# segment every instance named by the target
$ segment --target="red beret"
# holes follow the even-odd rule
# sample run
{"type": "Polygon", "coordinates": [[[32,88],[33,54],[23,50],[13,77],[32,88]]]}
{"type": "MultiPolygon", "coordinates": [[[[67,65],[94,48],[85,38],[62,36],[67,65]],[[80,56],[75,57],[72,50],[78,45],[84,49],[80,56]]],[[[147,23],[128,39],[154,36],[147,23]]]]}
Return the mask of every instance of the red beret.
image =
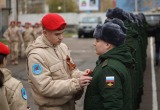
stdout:
{"type": "Polygon", "coordinates": [[[4,44],[1,42],[0,43],[0,54],[4,54],[8,55],[10,52],[10,51],[9,47],[4,44]]]}
{"type": "Polygon", "coordinates": [[[17,24],[21,24],[20,20],[19,22],[18,20],[17,24]]]}
{"type": "Polygon", "coordinates": [[[32,24],[29,22],[25,22],[26,26],[28,23],[28,25],[32,24]]]}
{"type": "Polygon", "coordinates": [[[38,21],[37,23],[36,21],[35,25],[39,25],[38,21]]]}
{"type": "Polygon", "coordinates": [[[10,21],[10,25],[11,24],[13,23],[14,24],[17,22],[14,21],[10,21]]]}
{"type": "Polygon", "coordinates": [[[50,13],[46,15],[42,18],[41,23],[42,21],[42,26],[48,30],[60,30],[65,28],[66,27],[66,23],[62,16],[59,15],[54,13],[50,13]]]}

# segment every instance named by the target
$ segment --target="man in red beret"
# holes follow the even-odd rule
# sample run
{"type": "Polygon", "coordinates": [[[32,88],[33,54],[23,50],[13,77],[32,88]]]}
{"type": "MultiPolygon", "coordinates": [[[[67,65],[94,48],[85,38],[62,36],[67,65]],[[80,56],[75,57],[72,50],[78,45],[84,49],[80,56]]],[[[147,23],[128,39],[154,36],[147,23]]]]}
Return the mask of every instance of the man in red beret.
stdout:
{"type": "MultiPolygon", "coordinates": [[[[22,41],[19,42],[19,57],[24,57],[24,42],[22,38],[22,41]]],[[[23,26],[22,25],[21,21],[18,21],[17,24],[16,24],[23,39],[23,35],[24,31],[25,31],[23,26]]]]}
{"type": "Polygon", "coordinates": [[[33,29],[30,22],[25,22],[25,25],[23,35],[24,44],[25,50],[31,42],[35,40],[33,33],[33,29]]]}
{"type": "Polygon", "coordinates": [[[43,34],[36,39],[26,50],[27,58],[28,58],[27,63],[28,72],[30,85],[32,90],[32,95],[34,99],[36,104],[38,105],[40,110],[75,110],[75,99],[80,98],[83,92],[83,88],[88,85],[92,79],[93,78],[87,75],[91,72],[88,68],[84,72],[77,69],[70,56],[70,51],[69,51],[67,46],[63,43],[62,44],[63,36],[63,31],[64,33],[66,27],[66,23],[62,16],[59,15],[54,13],[50,13],[45,15],[42,19],[43,34]]]}
{"type": "Polygon", "coordinates": [[[10,24],[10,25],[6,31],[5,31],[3,35],[6,40],[8,41],[11,51],[11,60],[12,64],[17,65],[18,63],[19,49],[19,42],[22,42],[22,35],[19,30],[20,29],[16,26],[16,22],[15,21],[11,21],[10,24]]]}
{"type": "Polygon", "coordinates": [[[42,34],[42,28],[40,24],[41,23],[36,22],[34,26],[33,31],[34,37],[35,39],[42,34]]]}

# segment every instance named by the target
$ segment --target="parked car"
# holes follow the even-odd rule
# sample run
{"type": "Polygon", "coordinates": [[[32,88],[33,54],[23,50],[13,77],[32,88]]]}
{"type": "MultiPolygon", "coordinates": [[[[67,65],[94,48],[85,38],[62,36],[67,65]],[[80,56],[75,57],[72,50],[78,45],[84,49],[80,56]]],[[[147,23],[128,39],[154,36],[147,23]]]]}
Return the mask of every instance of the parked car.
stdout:
{"type": "Polygon", "coordinates": [[[78,31],[78,38],[82,38],[82,35],[84,38],[91,37],[93,36],[93,33],[97,24],[102,23],[102,21],[101,17],[91,16],[85,16],[87,17],[83,17],[81,21],[79,22],[78,31]]]}

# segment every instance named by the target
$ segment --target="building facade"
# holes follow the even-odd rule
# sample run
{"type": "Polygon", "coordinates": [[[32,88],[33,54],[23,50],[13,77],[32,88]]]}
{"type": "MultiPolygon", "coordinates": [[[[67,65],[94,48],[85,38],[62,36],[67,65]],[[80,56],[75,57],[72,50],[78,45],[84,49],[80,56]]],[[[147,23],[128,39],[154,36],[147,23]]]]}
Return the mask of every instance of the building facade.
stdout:
{"type": "Polygon", "coordinates": [[[8,26],[9,16],[11,12],[11,0],[0,0],[0,36],[1,38],[4,32],[8,26]]]}
{"type": "Polygon", "coordinates": [[[0,0],[0,36],[1,38],[4,32],[8,27],[9,22],[13,20],[15,21],[19,21],[19,15],[24,14],[35,14],[44,13],[48,12],[48,9],[45,3],[45,0],[0,0]]]}

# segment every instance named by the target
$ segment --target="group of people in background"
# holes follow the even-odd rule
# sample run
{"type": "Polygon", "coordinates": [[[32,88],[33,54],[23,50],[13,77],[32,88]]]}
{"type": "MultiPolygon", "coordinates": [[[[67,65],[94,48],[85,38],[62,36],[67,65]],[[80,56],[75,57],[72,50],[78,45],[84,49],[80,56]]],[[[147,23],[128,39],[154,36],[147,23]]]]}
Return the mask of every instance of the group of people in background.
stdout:
{"type": "Polygon", "coordinates": [[[18,64],[18,60],[21,55],[22,57],[23,52],[31,42],[37,38],[38,36],[42,34],[42,29],[41,24],[37,22],[33,27],[31,24],[32,23],[26,22],[23,27],[20,21],[16,22],[17,21],[11,21],[9,26],[8,29],[4,32],[3,37],[8,41],[10,45],[9,44],[11,51],[11,55],[10,53],[11,58],[11,62],[13,65],[17,65],[18,64]]]}
{"type": "MultiPolygon", "coordinates": [[[[118,8],[110,9],[106,12],[106,19],[103,24],[98,24],[94,32],[93,36],[95,39],[94,46],[99,59],[95,62],[96,66],[93,71],[89,69],[84,70],[86,71],[81,71],[77,68],[72,59],[70,53],[66,44],[62,43],[63,37],[63,33],[65,29],[67,24],[63,18],[60,14],[52,13],[46,14],[42,19],[42,33],[34,33],[33,29],[29,23],[25,23],[24,29],[18,28],[13,20],[10,24],[10,26],[4,34],[4,36],[11,45],[11,58],[13,64],[17,64],[18,58],[18,50],[20,43],[24,43],[26,50],[27,61],[28,81],[30,85],[31,89],[32,96],[35,102],[39,106],[39,110],[75,110],[75,101],[79,99],[84,92],[84,88],[87,87],[84,99],[84,110],[137,110],[140,108],[141,98],[143,94],[143,89],[144,85],[143,80],[144,74],[146,67],[146,58],[147,56],[146,51],[148,42],[147,41],[148,34],[147,31],[148,26],[143,13],[135,14],[126,12],[122,9],[118,8]],[[38,35],[39,37],[35,36],[38,35]]],[[[5,64],[6,56],[1,58],[0,70],[3,75],[5,73],[3,64],[5,64]]],[[[22,93],[22,98],[26,101],[26,95],[25,91],[21,85],[21,89],[17,89],[22,93]]],[[[8,48],[0,52],[0,56],[9,55],[8,48]]],[[[9,101],[10,110],[14,110],[9,101]]],[[[18,110],[23,110],[21,109],[15,109],[18,110]]],[[[3,80],[3,77],[0,79],[3,80]]]]}

